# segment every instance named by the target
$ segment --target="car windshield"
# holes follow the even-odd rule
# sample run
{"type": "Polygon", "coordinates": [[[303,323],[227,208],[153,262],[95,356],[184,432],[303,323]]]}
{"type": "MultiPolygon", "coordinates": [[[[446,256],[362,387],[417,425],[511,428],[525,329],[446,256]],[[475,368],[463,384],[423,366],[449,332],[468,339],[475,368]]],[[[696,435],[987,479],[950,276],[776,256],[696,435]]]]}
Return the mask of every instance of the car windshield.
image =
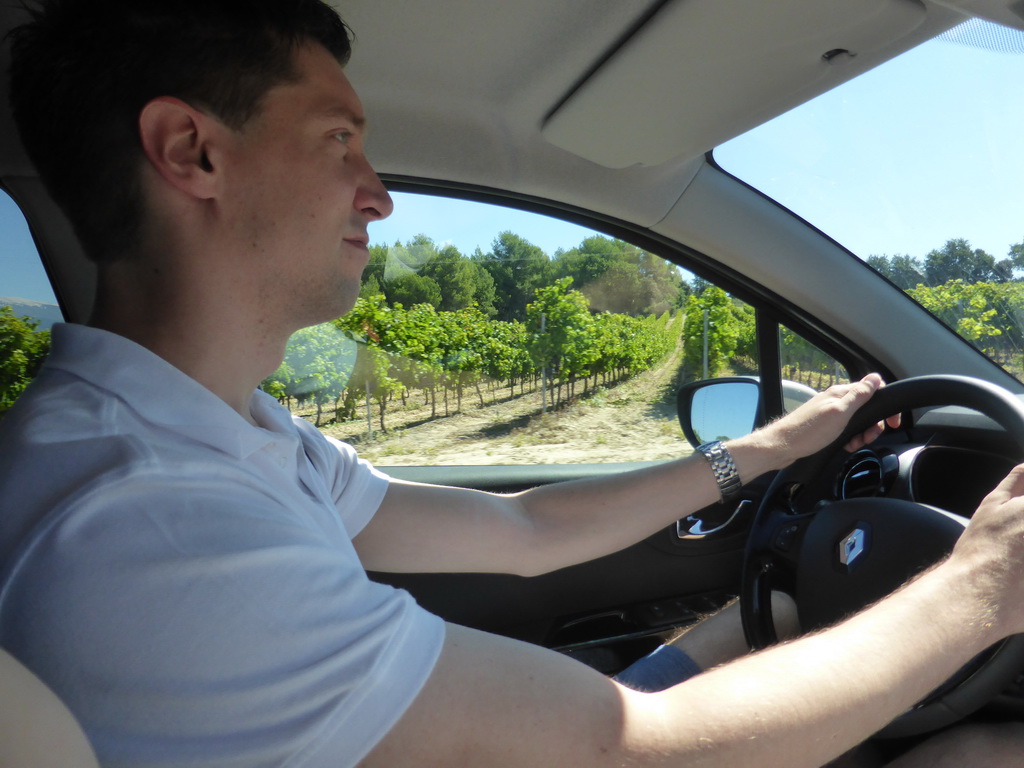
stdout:
{"type": "Polygon", "coordinates": [[[1024,145],[1019,138],[1024,115],[1019,83],[1024,82],[1024,33],[974,19],[715,149],[714,160],[723,168],[793,211],[871,265],[999,365],[1024,381],[1024,145]]]}

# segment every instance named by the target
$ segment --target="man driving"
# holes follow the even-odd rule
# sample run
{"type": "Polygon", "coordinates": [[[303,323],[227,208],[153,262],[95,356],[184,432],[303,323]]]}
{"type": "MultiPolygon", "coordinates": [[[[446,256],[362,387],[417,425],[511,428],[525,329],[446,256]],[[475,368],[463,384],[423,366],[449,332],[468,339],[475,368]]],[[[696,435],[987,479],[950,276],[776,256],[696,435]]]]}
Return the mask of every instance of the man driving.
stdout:
{"type": "MultiPolygon", "coordinates": [[[[950,558],[891,597],[830,630],[716,668],[659,691],[640,692],[549,650],[444,622],[420,608],[407,593],[370,581],[365,571],[540,574],[622,549],[720,498],[724,487],[777,470],[830,444],[882,383],[877,375],[823,392],[792,414],[753,434],[676,461],[611,478],[552,485],[508,496],[391,479],[257,391],[259,383],[278,367],[294,330],[337,317],[352,308],[368,256],[368,226],[392,213],[392,201],[363,154],[368,119],[344,69],[350,50],[348,30],[332,9],[317,0],[166,0],[161,2],[54,0],[13,36],[12,104],[21,137],[39,172],[99,271],[95,309],[88,325],[58,325],[48,363],[0,428],[0,484],[6,502],[0,525],[0,644],[48,683],[79,718],[102,764],[198,766],[706,765],[819,766],[843,754],[926,695],[974,655],[1024,626],[1024,468],[1017,468],[984,502],[950,558]]],[[[992,765],[1012,740],[974,731],[992,765]]],[[[879,436],[881,423],[850,443],[853,449],[879,436]]]]}

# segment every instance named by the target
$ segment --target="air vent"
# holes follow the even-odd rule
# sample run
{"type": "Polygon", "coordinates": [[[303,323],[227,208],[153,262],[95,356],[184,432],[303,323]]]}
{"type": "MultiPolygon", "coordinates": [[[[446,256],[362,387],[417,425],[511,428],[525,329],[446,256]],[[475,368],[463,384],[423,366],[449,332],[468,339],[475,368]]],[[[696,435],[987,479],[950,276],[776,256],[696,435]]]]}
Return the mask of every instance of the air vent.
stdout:
{"type": "Polygon", "coordinates": [[[838,479],[836,493],[837,497],[841,499],[848,499],[878,496],[882,493],[885,479],[882,459],[871,450],[862,450],[854,454],[844,467],[838,479]]]}

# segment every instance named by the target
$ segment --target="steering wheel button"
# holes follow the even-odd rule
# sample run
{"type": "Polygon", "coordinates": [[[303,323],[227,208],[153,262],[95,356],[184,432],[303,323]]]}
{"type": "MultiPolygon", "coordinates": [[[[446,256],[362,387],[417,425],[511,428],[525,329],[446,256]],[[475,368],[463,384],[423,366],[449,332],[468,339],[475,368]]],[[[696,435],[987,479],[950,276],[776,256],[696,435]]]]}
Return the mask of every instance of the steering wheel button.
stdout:
{"type": "Polygon", "coordinates": [[[789,552],[792,548],[795,542],[796,536],[799,531],[799,525],[793,524],[781,530],[777,535],[775,541],[775,548],[782,552],[789,552]]]}

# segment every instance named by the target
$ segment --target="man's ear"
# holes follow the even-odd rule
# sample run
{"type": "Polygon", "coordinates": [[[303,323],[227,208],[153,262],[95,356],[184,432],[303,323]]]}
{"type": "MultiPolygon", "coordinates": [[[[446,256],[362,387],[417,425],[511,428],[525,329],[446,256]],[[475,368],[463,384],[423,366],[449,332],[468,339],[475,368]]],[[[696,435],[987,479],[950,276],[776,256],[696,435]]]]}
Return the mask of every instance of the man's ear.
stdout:
{"type": "Polygon", "coordinates": [[[174,97],[159,97],[146,104],[139,114],[139,131],[143,150],[150,164],[163,179],[181,191],[198,199],[208,199],[215,196],[219,179],[210,158],[211,146],[225,129],[219,122],[174,97]]]}

